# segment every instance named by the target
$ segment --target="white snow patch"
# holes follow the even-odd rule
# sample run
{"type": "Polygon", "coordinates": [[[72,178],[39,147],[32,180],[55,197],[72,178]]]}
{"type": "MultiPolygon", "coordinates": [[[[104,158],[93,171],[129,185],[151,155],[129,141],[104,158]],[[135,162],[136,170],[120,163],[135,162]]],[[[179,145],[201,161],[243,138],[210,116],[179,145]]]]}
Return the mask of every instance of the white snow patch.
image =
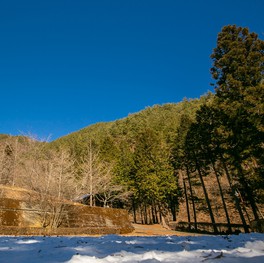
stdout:
{"type": "Polygon", "coordinates": [[[33,240],[19,240],[18,239],[17,244],[31,244],[38,243],[41,241],[33,240]]]}
{"type": "Polygon", "coordinates": [[[245,234],[225,236],[191,236],[187,237],[169,236],[141,237],[125,237],[114,235],[98,237],[12,237],[0,236],[0,262],[17,263],[54,263],[58,262],[77,263],[133,263],[137,262],[148,263],[156,263],[160,262],[175,263],[197,263],[201,262],[210,263],[260,263],[264,262],[264,234],[250,233],[252,234],[245,234]]]}

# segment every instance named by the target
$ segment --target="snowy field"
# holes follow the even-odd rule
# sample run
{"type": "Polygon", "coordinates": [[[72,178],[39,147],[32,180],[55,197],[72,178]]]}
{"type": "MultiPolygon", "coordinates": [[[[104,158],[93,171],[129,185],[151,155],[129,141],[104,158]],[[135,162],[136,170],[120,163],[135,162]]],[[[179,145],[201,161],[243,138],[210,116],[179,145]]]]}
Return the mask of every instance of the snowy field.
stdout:
{"type": "Polygon", "coordinates": [[[244,263],[253,262],[264,263],[264,234],[253,233],[228,236],[187,236],[183,237],[171,236],[141,237],[128,237],[113,235],[98,237],[14,237],[4,236],[0,237],[0,263],[41,263],[45,262],[96,263],[104,263],[111,262],[115,263],[124,262],[129,263],[142,262],[146,263],[169,262],[186,262],[190,263],[205,262],[207,263],[212,262],[218,263],[223,262],[237,262],[244,263]]]}

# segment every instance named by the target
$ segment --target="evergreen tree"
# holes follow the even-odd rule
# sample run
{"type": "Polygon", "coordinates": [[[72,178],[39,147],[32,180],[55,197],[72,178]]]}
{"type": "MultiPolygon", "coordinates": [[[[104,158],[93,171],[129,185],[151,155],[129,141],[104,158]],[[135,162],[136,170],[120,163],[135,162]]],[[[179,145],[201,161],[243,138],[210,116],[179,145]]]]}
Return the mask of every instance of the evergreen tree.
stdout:
{"type": "Polygon", "coordinates": [[[216,105],[221,111],[221,116],[223,124],[222,130],[227,136],[227,145],[225,153],[228,157],[229,161],[232,165],[241,186],[242,193],[249,202],[252,208],[255,219],[258,219],[258,215],[255,197],[252,174],[257,175],[260,181],[263,181],[263,173],[263,144],[264,135],[263,124],[263,99],[259,99],[263,93],[264,54],[264,41],[258,39],[258,35],[254,33],[250,33],[248,29],[230,25],[224,27],[218,36],[217,42],[217,46],[211,56],[213,60],[213,66],[211,70],[213,77],[216,81],[216,105]],[[248,164],[254,162],[257,164],[253,170],[248,169],[248,164]]]}

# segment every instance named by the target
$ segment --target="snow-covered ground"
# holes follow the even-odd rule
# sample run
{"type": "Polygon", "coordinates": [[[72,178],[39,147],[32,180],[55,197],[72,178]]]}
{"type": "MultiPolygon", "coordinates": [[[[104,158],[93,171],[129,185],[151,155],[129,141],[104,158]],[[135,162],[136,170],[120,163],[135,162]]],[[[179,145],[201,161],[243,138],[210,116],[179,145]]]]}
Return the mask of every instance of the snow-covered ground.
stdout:
{"type": "Polygon", "coordinates": [[[128,237],[113,235],[98,237],[14,237],[4,236],[0,237],[0,263],[32,263],[55,262],[60,262],[81,263],[85,262],[92,263],[99,263],[111,262],[115,263],[124,262],[129,263],[142,262],[146,263],[169,262],[186,262],[191,263],[204,262],[208,263],[213,262],[217,263],[220,262],[238,262],[242,263],[255,262],[259,263],[264,262],[264,234],[250,233],[252,234],[244,234],[228,236],[187,236],[183,237],[173,236],[139,237],[128,237]]]}

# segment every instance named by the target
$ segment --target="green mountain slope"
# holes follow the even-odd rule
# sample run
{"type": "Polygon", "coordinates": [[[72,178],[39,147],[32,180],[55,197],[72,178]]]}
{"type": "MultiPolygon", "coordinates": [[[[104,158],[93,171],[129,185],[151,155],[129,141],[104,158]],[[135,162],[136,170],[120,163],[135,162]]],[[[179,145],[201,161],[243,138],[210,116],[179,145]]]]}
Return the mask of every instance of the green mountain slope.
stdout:
{"type": "Polygon", "coordinates": [[[175,135],[175,132],[179,125],[182,114],[189,115],[191,119],[195,117],[195,113],[202,103],[206,101],[208,97],[204,96],[199,99],[185,100],[179,103],[172,103],[161,105],[154,105],[153,107],[149,107],[137,113],[132,114],[125,118],[111,122],[97,123],[62,137],[50,143],[50,147],[56,147],[54,148],[65,147],[70,148],[72,152],[76,153],[77,155],[82,153],[84,147],[85,149],[90,140],[92,140],[93,144],[99,149],[101,153],[104,153],[102,157],[107,157],[107,151],[114,151],[114,149],[108,149],[112,146],[117,146],[125,142],[132,145],[139,133],[146,129],[150,129],[158,133],[160,137],[168,143],[172,142],[175,135]]]}

